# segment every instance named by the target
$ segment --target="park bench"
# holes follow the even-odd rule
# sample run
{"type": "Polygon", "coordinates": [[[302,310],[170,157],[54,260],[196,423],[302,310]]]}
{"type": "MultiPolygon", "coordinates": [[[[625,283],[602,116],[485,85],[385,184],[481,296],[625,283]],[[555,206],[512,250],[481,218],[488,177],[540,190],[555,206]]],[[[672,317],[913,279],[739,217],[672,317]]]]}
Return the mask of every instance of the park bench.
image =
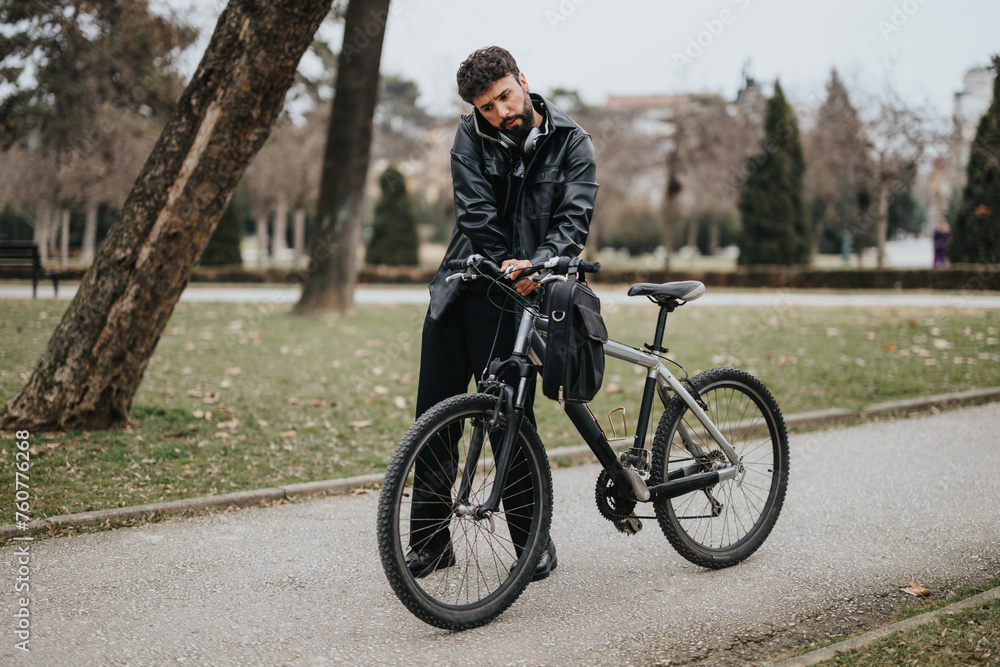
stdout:
{"type": "Polygon", "coordinates": [[[37,287],[39,279],[45,277],[52,279],[56,297],[58,292],[58,274],[54,271],[43,268],[39,251],[37,245],[30,241],[9,241],[0,243],[0,277],[32,278],[33,298],[37,298],[37,287]]]}

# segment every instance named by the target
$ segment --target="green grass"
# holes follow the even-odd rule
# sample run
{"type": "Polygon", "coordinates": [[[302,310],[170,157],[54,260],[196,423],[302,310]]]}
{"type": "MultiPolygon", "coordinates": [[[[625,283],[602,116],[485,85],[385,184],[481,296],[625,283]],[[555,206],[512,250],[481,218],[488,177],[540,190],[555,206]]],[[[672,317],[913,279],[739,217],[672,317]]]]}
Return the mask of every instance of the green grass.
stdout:
{"type": "MultiPolygon", "coordinates": [[[[1000,658],[1000,600],[994,599],[953,613],[946,613],[934,621],[906,631],[893,633],[862,648],[841,653],[834,658],[816,664],[829,667],[840,666],[863,667],[878,665],[910,665],[950,667],[954,665],[997,664],[1000,658]]],[[[1000,578],[995,578],[981,586],[960,589],[946,599],[933,602],[921,607],[908,608],[897,615],[897,621],[949,605],[1000,585],[1000,578]]]]}
{"type": "MultiPolygon", "coordinates": [[[[181,303],[166,328],[133,403],[134,428],[109,432],[32,434],[31,507],[34,518],[381,471],[413,416],[423,306],[366,306],[348,318],[289,316],[287,306],[181,303]]],[[[773,308],[769,310],[691,305],[670,316],[666,344],[691,373],[719,365],[737,365],[757,375],[768,385],[786,414],[831,407],[858,409],[873,402],[1000,385],[1000,312],[978,310],[773,308]]],[[[7,402],[21,389],[64,309],[66,302],[0,300],[0,401],[7,402]]],[[[605,389],[592,406],[610,436],[607,411],[625,405],[632,433],[644,376],[622,362],[608,360],[605,389]]],[[[613,338],[638,346],[650,338],[657,314],[653,306],[609,306],[605,315],[613,338]]],[[[583,443],[554,403],[538,399],[539,432],[549,448],[583,443]]],[[[0,440],[0,468],[13,478],[15,449],[10,435],[0,440]]],[[[13,505],[0,506],[0,523],[13,522],[13,505]]]]}

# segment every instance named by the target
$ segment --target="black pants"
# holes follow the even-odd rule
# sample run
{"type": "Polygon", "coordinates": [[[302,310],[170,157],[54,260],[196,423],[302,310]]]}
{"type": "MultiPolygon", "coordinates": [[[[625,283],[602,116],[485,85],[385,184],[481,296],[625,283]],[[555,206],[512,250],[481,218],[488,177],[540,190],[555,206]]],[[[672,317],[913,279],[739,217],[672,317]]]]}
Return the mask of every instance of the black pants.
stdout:
{"type": "MultiPolygon", "coordinates": [[[[483,279],[469,282],[465,290],[438,320],[424,319],[416,410],[417,418],[441,400],[466,392],[473,377],[479,378],[492,358],[507,359],[513,351],[519,317],[511,300],[495,287],[487,293],[490,283],[483,279]]],[[[458,441],[463,435],[453,428],[451,433],[431,443],[418,458],[416,464],[411,522],[410,546],[417,550],[443,548],[450,540],[449,524],[451,515],[452,488],[457,475],[458,441]]],[[[526,541],[533,511],[532,488],[524,453],[519,449],[514,454],[502,497],[504,512],[518,558],[526,541]]],[[[525,418],[535,425],[533,409],[535,379],[533,375],[529,380],[525,397],[525,418]]],[[[514,372],[501,377],[516,388],[518,380],[514,372]]],[[[496,457],[500,441],[497,433],[490,440],[496,457]]]]}

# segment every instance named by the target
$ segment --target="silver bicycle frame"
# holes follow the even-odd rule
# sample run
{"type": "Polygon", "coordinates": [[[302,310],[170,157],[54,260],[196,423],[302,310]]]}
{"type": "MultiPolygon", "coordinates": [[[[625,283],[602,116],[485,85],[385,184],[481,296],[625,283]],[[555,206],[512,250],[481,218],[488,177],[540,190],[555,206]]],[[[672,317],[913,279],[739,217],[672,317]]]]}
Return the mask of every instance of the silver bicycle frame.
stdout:
{"type": "MultiPolygon", "coordinates": [[[[698,403],[677,378],[666,368],[658,357],[609,339],[604,345],[606,355],[636,365],[642,366],[648,369],[647,377],[665,381],[672,391],[680,397],[709,433],[717,442],[731,463],[736,467],[739,463],[738,456],[732,446],[714,423],[710,419],[698,403]]],[[[726,469],[732,471],[730,475],[735,476],[736,468],[726,469]]],[[[682,438],[688,439],[687,434],[682,432],[682,438]]]]}
{"type": "MultiPolygon", "coordinates": [[[[606,355],[629,363],[647,368],[647,377],[666,383],[674,393],[681,397],[684,402],[718,444],[732,465],[720,471],[720,479],[728,479],[736,476],[740,462],[737,454],[726,438],[680,381],[664,366],[659,357],[610,339],[603,346],[606,355]]],[[[525,309],[522,314],[515,345],[515,352],[528,355],[533,363],[537,363],[537,355],[533,359],[530,347],[531,334],[537,319],[546,319],[525,309]]],[[[691,439],[682,422],[679,426],[679,432],[686,445],[692,446],[691,439]]]]}

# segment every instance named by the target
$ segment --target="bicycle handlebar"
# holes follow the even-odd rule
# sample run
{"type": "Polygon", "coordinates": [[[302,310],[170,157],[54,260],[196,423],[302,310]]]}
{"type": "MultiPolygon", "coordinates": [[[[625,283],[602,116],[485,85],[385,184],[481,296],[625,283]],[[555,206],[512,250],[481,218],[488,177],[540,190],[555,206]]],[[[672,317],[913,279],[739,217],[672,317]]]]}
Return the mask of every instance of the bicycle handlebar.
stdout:
{"type": "MultiPolygon", "coordinates": [[[[465,259],[449,260],[444,267],[448,270],[460,270],[473,267],[486,270],[497,277],[503,275],[503,270],[493,261],[480,255],[473,255],[465,259]]],[[[570,261],[574,258],[566,257],[555,257],[540,264],[530,266],[521,270],[529,273],[533,273],[543,269],[548,269],[553,273],[565,275],[570,267],[570,261]]],[[[586,273],[598,273],[601,268],[600,262],[581,261],[576,267],[579,272],[586,273]]]]}

